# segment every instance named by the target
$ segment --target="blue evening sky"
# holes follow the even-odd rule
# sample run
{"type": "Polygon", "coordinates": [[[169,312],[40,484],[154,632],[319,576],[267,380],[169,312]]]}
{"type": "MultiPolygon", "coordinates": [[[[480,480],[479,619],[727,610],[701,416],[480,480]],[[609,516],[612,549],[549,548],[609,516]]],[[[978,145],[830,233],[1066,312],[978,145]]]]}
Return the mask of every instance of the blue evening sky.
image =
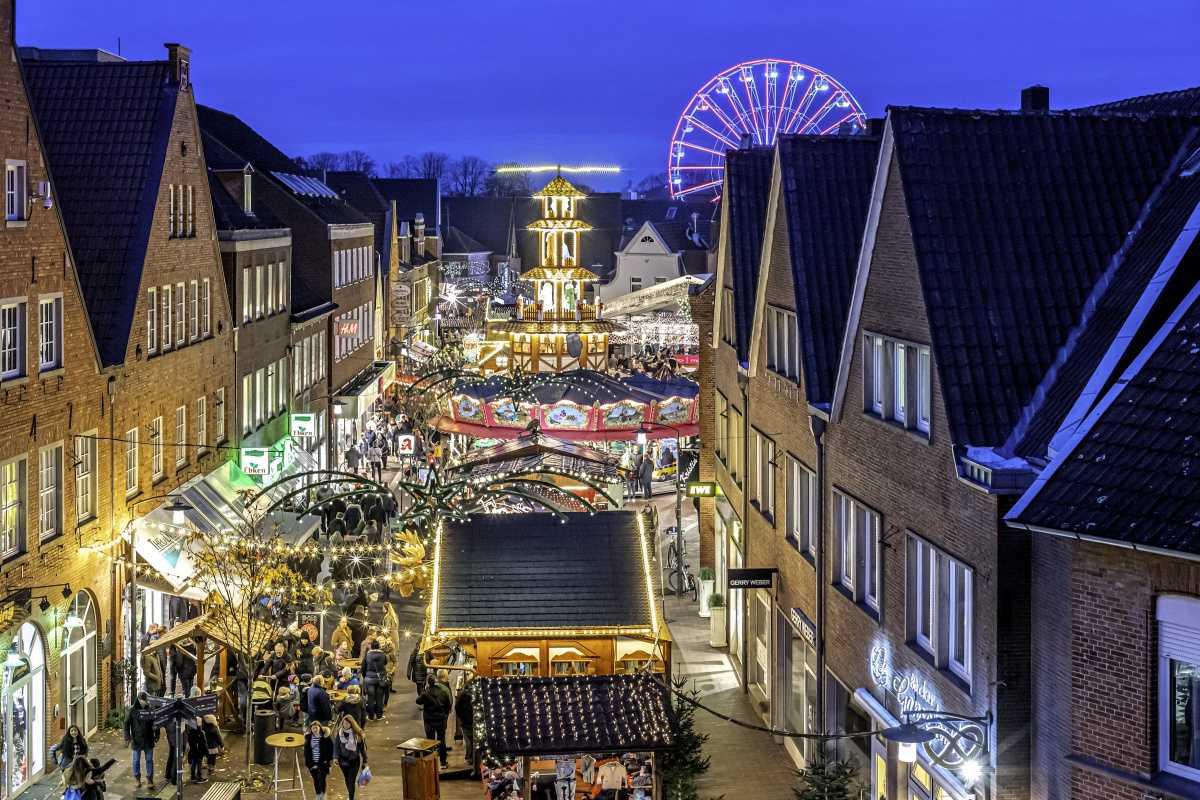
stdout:
{"type": "Polygon", "coordinates": [[[1038,81],[1050,85],[1055,108],[1200,84],[1200,51],[1193,36],[1200,13],[1198,0],[1050,0],[868,1],[624,0],[443,0],[421,3],[392,0],[18,0],[18,42],[25,46],[118,48],[129,58],[162,58],[164,41],[179,41],[194,48],[193,76],[198,101],[237,113],[291,155],[361,147],[381,163],[430,149],[497,160],[619,163],[633,180],[664,169],[669,138],[682,105],[709,76],[741,60],[767,56],[795,59],[827,70],[853,91],[869,115],[880,115],[888,104],[1014,107],[1021,87],[1038,81]]]}

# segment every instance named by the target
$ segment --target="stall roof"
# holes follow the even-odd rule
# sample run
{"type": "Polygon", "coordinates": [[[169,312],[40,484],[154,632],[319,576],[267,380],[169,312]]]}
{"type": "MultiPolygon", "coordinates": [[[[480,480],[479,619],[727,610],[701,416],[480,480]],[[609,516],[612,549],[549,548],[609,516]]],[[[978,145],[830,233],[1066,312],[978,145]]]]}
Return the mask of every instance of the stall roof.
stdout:
{"type": "MultiPolygon", "coordinates": [[[[143,646],[142,652],[153,651],[199,636],[233,649],[240,649],[241,643],[228,641],[229,637],[225,633],[222,625],[212,620],[208,612],[200,616],[176,625],[157,639],[149,642],[143,646]]],[[[265,645],[275,630],[267,623],[251,619],[249,629],[251,642],[258,644],[258,649],[265,645]]]]}
{"type": "Polygon", "coordinates": [[[476,730],[477,739],[484,741],[488,750],[495,755],[532,756],[642,752],[666,749],[671,745],[674,715],[665,687],[648,674],[480,678],[475,682],[475,701],[482,709],[482,730],[476,730]]]}
{"type": "Polygon", "coordinates": [[[540,433],[528,432],[511,441],[504,442],[469,453],[456,468],[466,468],[490,463],[503,462],[544,454],[557,454],[598,465],[618,465],[618,459],[595,448],[570,442],[540,433]]]}
{"type": "MultiPolygon", "coordinates": [[[[699,385],[683,377],[663,382],[642,374],[622,379],[594,370],[572,370],[542,377],[531,391],[538,404],[552,404],[567,400],[581,405],[606,404],[626,400],[642,404],[660,401],[673,396],[690,398],[698,395],[699,385]]],[[[482,381],[463,381],[456,388],[457,392],[479,399],[490,400],[505,396],[507,381],[498,378],[482,381]]]]}
{"type": "Polygon", "coordinates": [[[433,601],[427,632],[435,636],[493,637],[559,633],[575,635],[654,635],[665,630],[658,617],[649,562],[649,546],[636,511],[614,511],[595,513],[566,513],[561,524],[556,517],[545,513],[476,515],[468,522],[447,522],[439,531],[435,545],[433,601]]]}

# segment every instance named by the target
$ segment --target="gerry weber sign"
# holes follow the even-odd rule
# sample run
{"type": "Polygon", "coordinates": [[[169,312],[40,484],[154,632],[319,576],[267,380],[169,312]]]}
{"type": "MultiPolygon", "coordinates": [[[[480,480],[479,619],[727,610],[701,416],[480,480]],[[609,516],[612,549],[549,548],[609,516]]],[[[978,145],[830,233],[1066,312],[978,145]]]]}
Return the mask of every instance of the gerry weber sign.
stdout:
{"type": "Polygon", "coordinates": [[[941,705],[935,690],[924,676],[916,669],[897,669],[893,667],[890,647],[884,644],[875,644],[870,651],[869,666],[872,679],[879,688],[895,697],[902,712],[919,711],[941,711],[941,705]]]}

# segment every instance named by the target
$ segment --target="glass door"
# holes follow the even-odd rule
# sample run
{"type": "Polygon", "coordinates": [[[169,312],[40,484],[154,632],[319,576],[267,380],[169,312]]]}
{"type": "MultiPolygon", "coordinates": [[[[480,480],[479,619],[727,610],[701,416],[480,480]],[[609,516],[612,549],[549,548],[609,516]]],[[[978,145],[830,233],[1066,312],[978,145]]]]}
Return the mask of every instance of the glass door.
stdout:
{"type": "Polygon", "coordinates": [[[90,594],[82,591],[75,596],[64,625],[66,641],[62,657],[68,724],[78,725],[88,737],[96,730],[98,722],[98,683],[96,673],[96,639],[97,627],[95,607],[90,594]]]}
{"type": "Polygon", "coordinates": [[[4,759],[8,773],[9,797],[15,797],[43,772],[45,751],[44,709],[45,699],[45,677],[44,672],[45,654],[39,630],[31,623],[27,622],[22,625],[18,634],[18,645],[23,661],[19,666],[9,668],[8,686],[4,699],[4,759]]]}

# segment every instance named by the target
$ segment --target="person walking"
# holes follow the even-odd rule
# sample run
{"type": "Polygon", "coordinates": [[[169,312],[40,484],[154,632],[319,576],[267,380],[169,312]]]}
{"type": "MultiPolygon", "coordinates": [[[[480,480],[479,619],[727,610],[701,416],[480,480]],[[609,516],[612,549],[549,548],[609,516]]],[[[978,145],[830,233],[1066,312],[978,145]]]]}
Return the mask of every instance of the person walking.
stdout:
{"type": "Polygon", "coordinates": [[[217,758],[224,750],[224,741],[215,715],[210,714],[203,717],[202,729],[204,734],[207,747],[206,757],[208,769],[208,777],[212,777],[217,758]]]}
{"type": "Polygon", "coordinates": [[[471,766],[471,775],[475,776],[476,772],[474,753],[474,723],[472,682],[468,680],[463,682],[455,702],[454,707],[458,731],[462,734],[466,760],[471,766]]]}
{"type": "Polygon", "coordinates": [[[187,750],[187,759],[189,767],[189,781],[194,784],[204,783],[206,780],[203,775],[203,764],[206,758],[208,750],[207,740],[202,725],[202,718],[197,717],[187,722],[184,734],[187,750]]]}
{"type": "Polygon", "coordinates": [[[172,681],[172,691],[175,687],[176,677],[182,685],[182,691],[185,696],[189,695],[194,684],[196,673],[196,664],[195,657],[186,646],[178,645],[173,648],[171,663],[173,676],[172,681]]]}
{"type": "Polygon", "coordinates": [[[155,696],[161,697],[165,690],[165,683],[162,666],[158,653],[154,651],[145,651],[141,657],[141,665],[145,688],[148,693],[155,696]]]}
{"type": "Polygon", "coordinates": [[[51,748],[50,754],[59,769],[63,771],[64,777],[77,758],[88,754],[88,744],[78,725],[71,724],[61,740],[51,748]]]}
{"type": "Polygon", "coordinates": [[[445,768],[448,763],[446,740],[446,725],[453,703],[448,689],[443,685],[438,683],[433,675],[427,675],[423,690],[416,699],[416,703],[421,706],[424,729],[426,739],[437,740],[440,765],[445,768]]]}
{"type": "Polygon", "coordinates": [[[367,720],[384,719],[383,700],[383,684],[386,679],[387,667],[387,658],[380,648],[377,640],[371,638],[369,647],[362,660],[362,667],[366,697],[367,720]]]}
{"type": "Polygon", "coordinates": [[[428,669],[424,659],[420,652],[420,647],[419,642],[414,647],[410,655],[406,673],[407,678],[414,683],[419,693],[424,684],[428,673],[428,669]]]}
{"type": "Polygon", "coordinates": [[[82,800],[89,795],[94,796],[95,777],[90,763],[87,758],[80,756],[72,762],[64,776],[65,788],[63,795],[64,800],[82,800]]]}
{"type": "Polygon", "coordinates": [[[334,746],[328,730],[318,722],[314,721],[309,725],[304,747],[306,767],[312,777],[315,796],[315,800],[325,800],[327,777],[334,759],[334,746]]]}
{"type": "Polygon", "coordinates": [[[318,722],[324,725],[329,724],[333,720],[331,700],[325,687],[324,679],[320,674],[312,677],[312,682],[306,691],[307,724],[311,725],[312,722],[318,722]]]}
{"type": "Polygon", "coordinates": [[[153,752],[160,733],[154,724],[153,712],[150,710],[147,692],[139,692],[138,698],[133,708],[128,712],[124,727],[124,740],[131,749],[132,757],[132,772],[138,788],[142,787],[141,764],[143,760],[149,789],[154,790],[154,769],[153,752]]]}
{"type": "Polygon", "coordinates": [[[351,716],[343,716],[338,723],[337,730],[334,736],[334,757],[342,771],[349,800],[354,800],[359,773],[367,766],[367,754],[365,734],[351,716]]]}
{"type": "Polygon", "coordinates": [[[357,447],[352,445],[345,450],[344,459],[348,471],[357,474],[359,465],[361,459],[361,455],[357,447]]]}
{"type": "Polygon", "coordinates": [[[347,715],[355,719],[361,729],[366,727],[366,716],[361,687],[357,684],[351,684],[345,690],[345,696],[338,705],[336,712],[339,717],[347,715]]]}
{"type": "Polygon", "coordinates": [[[639,477],[644,498],[648,500],[651,498],[651,487],[654,468],[654,463],[652,458],[648,456],[643,456],[639,463],[639,477]]]}

